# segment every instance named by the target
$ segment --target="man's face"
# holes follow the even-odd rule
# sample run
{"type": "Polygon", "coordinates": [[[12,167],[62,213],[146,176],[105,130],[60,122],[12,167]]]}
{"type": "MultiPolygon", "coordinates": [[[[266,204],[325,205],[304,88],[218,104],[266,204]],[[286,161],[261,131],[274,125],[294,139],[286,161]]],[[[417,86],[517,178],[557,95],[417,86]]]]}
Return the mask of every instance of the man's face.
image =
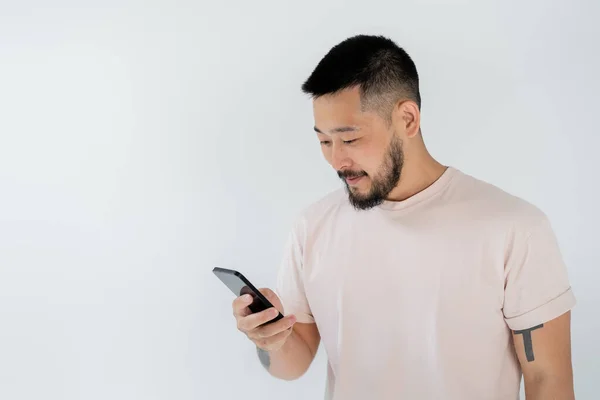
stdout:
{"type": "Polygon", "coordinates": [[[346,185],[350,201],[355,208],[362,210],[369,209],[382,203],[398,184],[403,163],[402,141],[395,133],[393,127],[376,112],[361,112],[360,91],[356,88],[338,94],[325,96],[315,99],[313,103],[315,126],[324,157],[335,170],[346,185]]]}

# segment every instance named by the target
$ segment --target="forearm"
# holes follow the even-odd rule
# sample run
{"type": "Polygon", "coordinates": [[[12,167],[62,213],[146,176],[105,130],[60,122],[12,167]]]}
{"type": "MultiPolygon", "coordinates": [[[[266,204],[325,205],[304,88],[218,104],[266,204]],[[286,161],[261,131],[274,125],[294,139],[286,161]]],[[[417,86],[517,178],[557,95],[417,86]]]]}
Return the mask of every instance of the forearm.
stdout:
{"type": "Polygon", "coordinates": [[[280,379],[287,380],[293,380],[298,378],[304,374],[314,359],[314,355],[307,344],[299,335],[292,331],[285,343],[280,349],[267,352],[257,347],[257,349],[260,361],[270,374],[280,379]]]}

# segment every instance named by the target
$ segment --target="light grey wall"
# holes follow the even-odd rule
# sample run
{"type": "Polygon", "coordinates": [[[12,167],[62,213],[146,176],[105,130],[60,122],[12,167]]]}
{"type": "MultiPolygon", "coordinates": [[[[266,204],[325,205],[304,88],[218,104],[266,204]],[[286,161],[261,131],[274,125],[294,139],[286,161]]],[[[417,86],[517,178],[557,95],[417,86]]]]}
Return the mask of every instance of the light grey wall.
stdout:
{"type": "Polygon", "coordinates": [[[0,2],[0,399],[38,399],[280,399],[322,398],[326,357],[322,350],[308,374],[294,383],[270,379],[258,364],[252,345],[235,328],[230,310],[231,294],[210,272],[216,264],[240,269],[260,286],[272,286],[286,231],[299,209],[340,184],[335,174],[323,160],[313,132],[310,102],[300,93],[299,86],[324,53],[337,42],[354,33],[384,33],[406,48],[417,62],[422,82],[424,135],[431,152],[442,161],[495,184],[540,206],[550,216],[560,241],[579,303],[573,314],[573,353],[578,399],[593,399],[600,374],[598,264],[598,151],[600,140],[598,125],[600,6],[597,1],[325,1],[147,2],[119,1],[85,2],[5,1],[0,2]]]}

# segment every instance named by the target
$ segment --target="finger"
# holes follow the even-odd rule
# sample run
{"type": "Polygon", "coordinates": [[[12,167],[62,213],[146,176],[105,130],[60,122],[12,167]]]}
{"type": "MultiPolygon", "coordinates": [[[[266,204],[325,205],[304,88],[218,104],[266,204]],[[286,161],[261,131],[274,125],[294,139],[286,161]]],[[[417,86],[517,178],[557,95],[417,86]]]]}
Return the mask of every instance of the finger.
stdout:
{"type": "Polygon", "coordinates": [[[260,288],[259,290],[267,299],[271,300],[276,297],[276,294],[271,289],[267,288],[260,288]]]}
{"type": "Polygon", "coordinates": [[[244,308],[240,310],[234,311],[234,316],[237,318],[243,318],[247,316],[252,314],[252,312],[249,307],[244,307],[244,308]]]}
{"type": "Polygon", "coordinates": [[[285,331],[293,326],[296,321],[296,317],[293,315],[288,316],[280,320],[271,324],[254,329],[249,336],[256,339],[266,338],[274,336],[281,332],[285,331]]]}
{"type": "Polygon", "coordinates": [[[265,338],[253,340],[256,345],[260,348],[264,350],[270,350],[279,348],[282,344],[292,332],[291,328],[286,330],[268,338],[265,338]]]}
{"type": "Polygon", "coordinates": [[[278,311],[273,307],[272,307],[263,311],[246,316],[240,319],[238,326],[242,331],[250,331],[263,324],[273,319],[278,315],[278,311]]]}
{"type": "Polygon", "coordinates": [[[244,295],[238,297],[233,301],[232,306],[234,315],[244,317],[250,314],[251,312],[248,307],[252,303],[253,299],[251,295],[244,295]]]}
{"type": "Polygon", "coordinates": [[[283,313],[283,308],[282,308],[280,299],[274,291],[268,288],[262,288],[258,290],[271,302],[271,304],[275,307],[282,313],[283,313]]]}

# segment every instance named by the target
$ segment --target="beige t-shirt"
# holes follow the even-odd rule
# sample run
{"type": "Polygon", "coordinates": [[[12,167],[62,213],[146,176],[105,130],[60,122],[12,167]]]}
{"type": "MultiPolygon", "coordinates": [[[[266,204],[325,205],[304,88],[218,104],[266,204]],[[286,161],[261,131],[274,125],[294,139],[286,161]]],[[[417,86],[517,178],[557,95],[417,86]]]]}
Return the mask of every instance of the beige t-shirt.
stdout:
{"type": "Polygon", "coordinates": [[[326,399],[341,400],[389,399],[426,400],[518,400],[521,372],[512,342],[510,330],[526,329],[557,317],[571,309],[575,302],[561,254],[548,219],[538,208],[491,185],[450,167],[437,181],[425,190],[402,202],[389,202],[368,211],[357,211],[351,206],[343,189],[334,192],[304,210],[291,233],[278,276],[276,291],[282,300],[286,314],[295,314],[300,322],[317,324],[328,359],[326,399]]]}

